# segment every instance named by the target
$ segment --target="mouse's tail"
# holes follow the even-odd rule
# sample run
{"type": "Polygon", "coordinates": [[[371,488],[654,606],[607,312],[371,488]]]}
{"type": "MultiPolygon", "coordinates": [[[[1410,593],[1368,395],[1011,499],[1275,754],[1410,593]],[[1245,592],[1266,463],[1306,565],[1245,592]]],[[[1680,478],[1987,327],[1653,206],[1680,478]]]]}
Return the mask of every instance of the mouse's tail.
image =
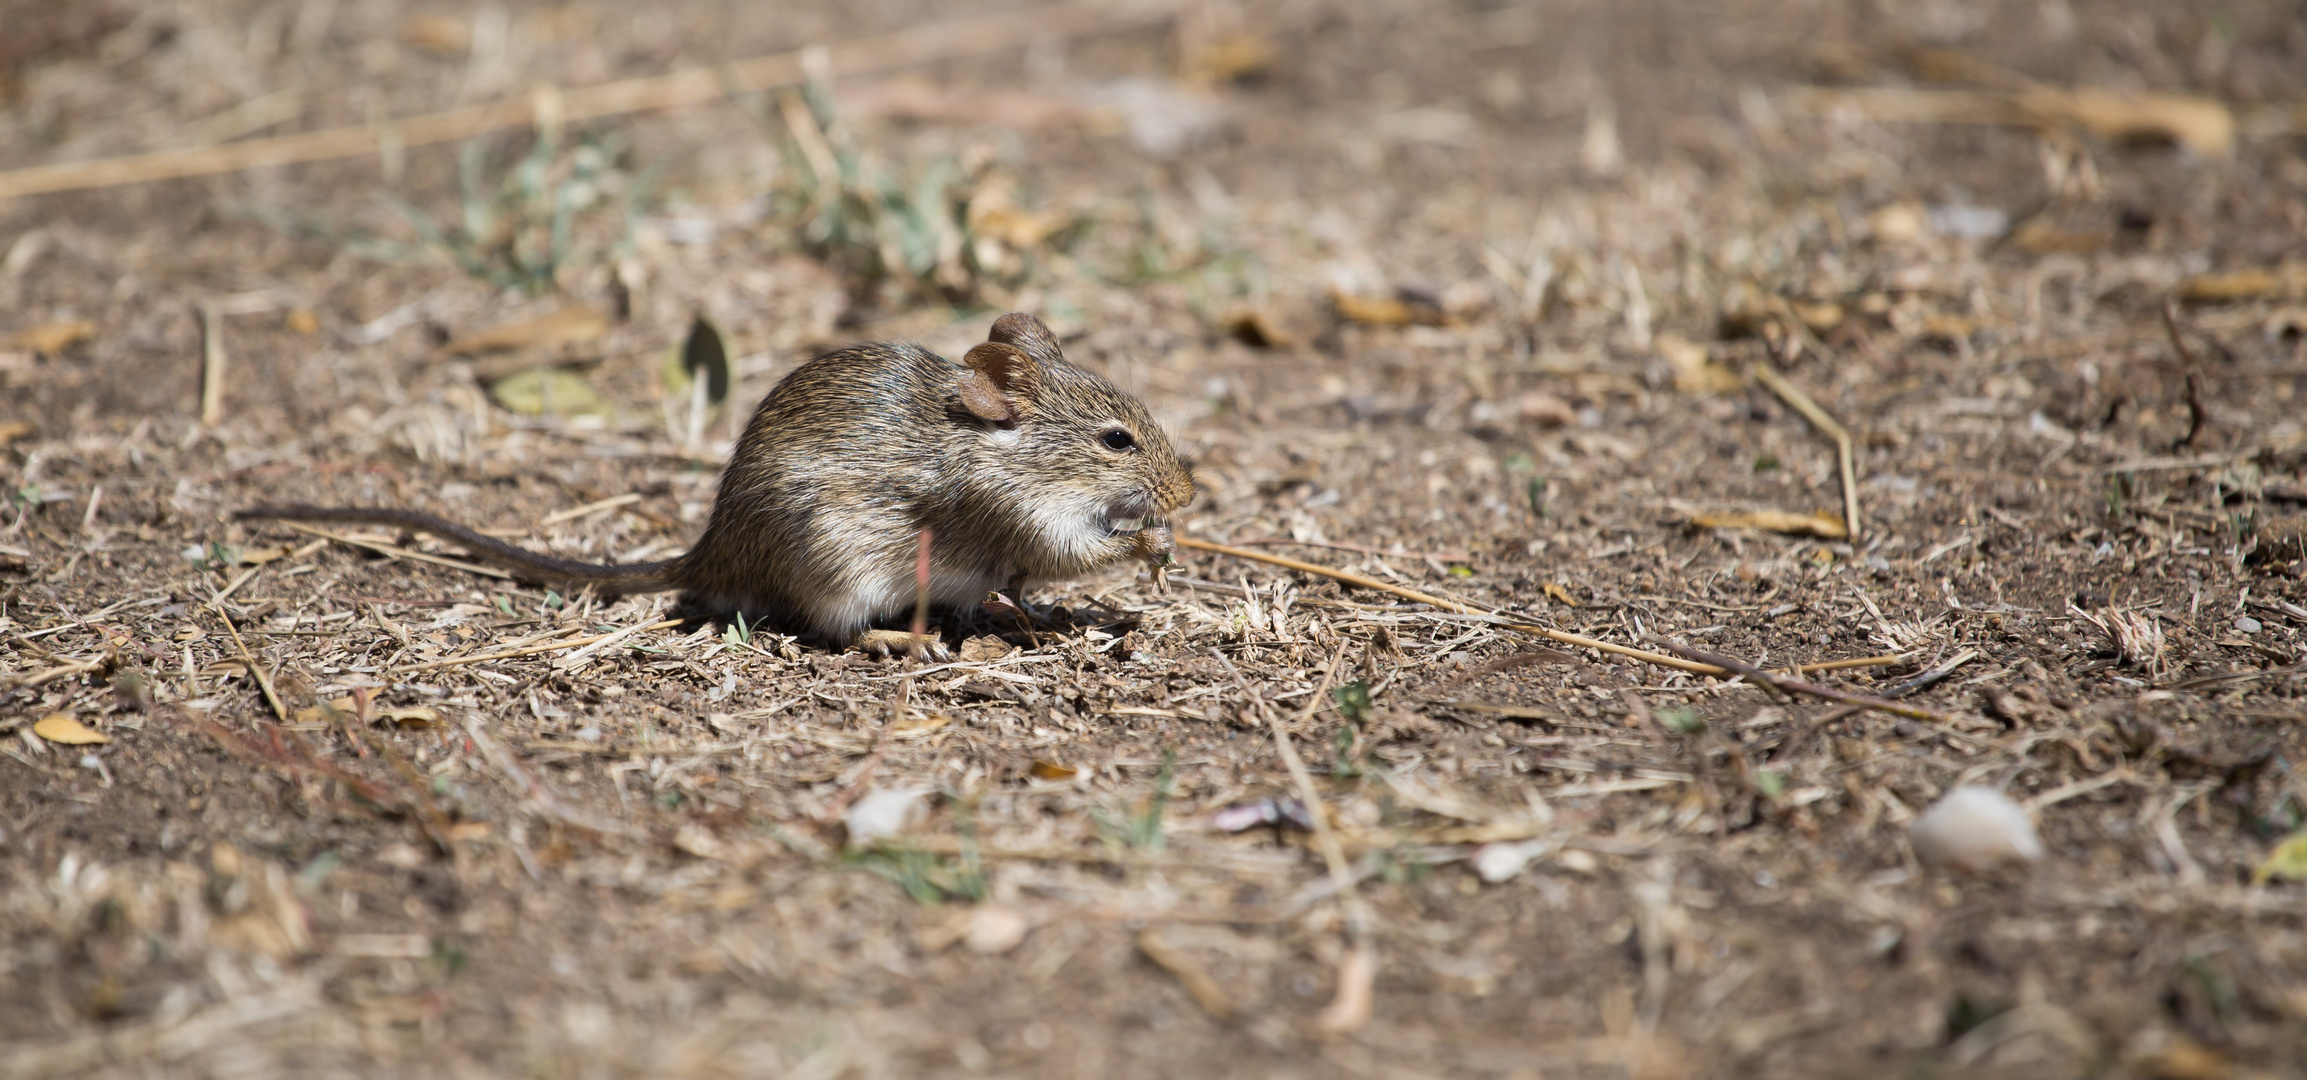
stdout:
{"type": "Polygon", "coordinates": [[[235,520],[271,520],[354,523],[389,526],[424,532],[464,547],[477,558],[538,582],[593,586],[606,593],[628,594],[664,591],[678,587],[671,578],[677,560],[622,564],[600,564],[564,559],[532,551],[426,513],[401,509],[361,507],[324,507],[289,505],[253,507],[234,512],[235,520]]]}

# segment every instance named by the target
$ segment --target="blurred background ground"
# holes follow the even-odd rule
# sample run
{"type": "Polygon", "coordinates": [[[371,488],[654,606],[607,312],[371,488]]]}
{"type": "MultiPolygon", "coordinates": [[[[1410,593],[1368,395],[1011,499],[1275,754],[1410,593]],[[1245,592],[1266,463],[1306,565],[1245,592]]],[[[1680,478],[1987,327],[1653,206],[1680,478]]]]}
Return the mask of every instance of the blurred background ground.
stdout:
{"type": "Polygon", "coordinates": [[[2300,720],[2306,719],[2307,20],[2280,3],[1199,3],[1002,18],[999,4],[1,3],[0,8],[0,191],[42,166],[368,127],[358,154],[0,199],[0,1075],[2298,1076],[2307,1051],[2300,720]],[[599,603],[418,560],[456,549],[379,533],[357,546],[226,518],[257,501],[407,504],[576,558],[662,558],[696,535],[744,407],[792,366],[839,342],[912,338],[955,356],[1008,309],[1041,313],[1075,359],[1146,398],[1202,481],[1177,533],[1325,563],[1627,646],[1657,634],[1771,667],[1896,655],[1813,679],[1924,710],[1907,718],[1581,651],[1313,575],[1188,552],[1165,591],[1132,570],[1037,589],[1030,633],[1006,616],[947,616],[962,663],[926,671],[715,624],[597,636],[651,623],[665,598],[599,603]],[[1997,787],[2036,813],[2042,861],[1968,876],[1918,863],[1906,826],[1957,784],[1997,787]],[[585,87],[690,68],[713,73],[701,104],[555,123],[585,87]],[[1267,722],[1290,731],[1341,845],[1347,900],[1306,831],[1267,722]],[[1849,536],[1834,446],[1755,372],[1777,371],[1851,431],[1860,531],[1849,536]],[[980,17],[981,48],[899,68],[887,33],[980,17]],[[815,46],[810,86],[748,82],[730,62],[815,46]],[[426,143],[402,120],[497,102],[518,114],[426,143]],[[729,391],[682,358],[702,319],[723,342],[729,391]],[[861,814],[903,827],[871,846],[861,814]]]}

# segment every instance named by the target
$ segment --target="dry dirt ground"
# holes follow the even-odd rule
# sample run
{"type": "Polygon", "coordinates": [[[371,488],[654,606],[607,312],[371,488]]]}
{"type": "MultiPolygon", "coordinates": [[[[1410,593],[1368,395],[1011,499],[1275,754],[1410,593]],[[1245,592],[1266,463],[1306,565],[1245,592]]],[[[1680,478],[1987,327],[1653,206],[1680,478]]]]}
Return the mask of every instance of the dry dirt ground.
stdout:
{"type": "MultiPolygon", "coordinates": [[[[366,153],[0,202],[0,1076],[2302,1076],[2307,1047],[2302,825],[2307,675],[2307,357],[2307,23],[2281,3],[1209,1],[1111,33],[1050,17],[975,56],[727,99],[366,153]],[[1047,317],[1074,359],[1143,395],[1200,475],[1177,534],[1307,560],[1514,616],[1466,615],[1273,565],[1186,551],[1163,589],[1133,569],[1033,588],[1028,612],[943,614],[951,666],[835,654],[764,628],[653,624],[668,599],[570,597],[475,572],[427,536],[234,524],[233,508],[279,499],[416,506],[573,558],[662,558],[697,534],[743,403],[828,344],[911,337],[954,356],[1012,308],[1047,317]],[[1918,862],[1906,827],[1957,784],[2000,788],[2036,815],[2041,861],[1968,875],[1918,862]],[[1769,667],[1893,656],[1808,677],[1842,694],[1895,695],[1906,716],[1530,637],[1510,621],[1658,651],[1662,639],[1769,667]],[[1773,371],[1850,430],[1861,535],[1846,539],[1835,445],[1765,381],[1773,371]],[[712,405],[674,359],[699,314],[724,337],[735,407],[712,405]],[[2192,95],[2173,109],[2063,93],[2192,95]],[[864,814],[903,830],[860,846],[864,814]]],[[[0,169],[260,140],[643,76],[963,17],[987,5],[509,4],[0,2],[0,169]]]]}

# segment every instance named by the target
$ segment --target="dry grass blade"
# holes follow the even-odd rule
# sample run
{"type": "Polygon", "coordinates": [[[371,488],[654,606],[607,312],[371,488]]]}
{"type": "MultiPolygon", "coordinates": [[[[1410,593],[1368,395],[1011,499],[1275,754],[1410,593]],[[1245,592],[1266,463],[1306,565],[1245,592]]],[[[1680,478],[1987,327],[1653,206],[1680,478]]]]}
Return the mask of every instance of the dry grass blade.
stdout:
{"type": "Polygon", "coordinates": [[[1853,444],[1849,432],[1802,390],[1786,379],[1769,363],[1759,362],[1754,367],[1755,378],[1802,415],[1815,427],[1835,441],[1844,509],[1846,539],[1853,544],[1864,538],[1858,501],[1853,444]]]}
{"type": "Polygon", "coordinates": [[[404,558],[505,580],[513,580],[513,574],[495,568],[353,537],[321,529],[304,523],[283,521],[278,523],[285,527],[336,542],[372,551],[391,558],[404,558]]]}
{"type": "MultiPolygon", "coordinates": [[[[1317,1029],[1328,1035],[1344,1034],[1362,1027],[1369,1019],[1376,961],[1371,934],[1372,913],[1354,889],[1354,874],[1336,834],[1331,827],[1318,790],[1278,716],[1223,653],[1212,648],[1211,653],[1245,693],[1252,708],[1262,715],[1273,736],[1277,751],[1310,818],[1316,844],[1324,859],[1334,889],[1346,911],[1350,950],[1338,970],[1338,990],[1317,1023],[1317,1029]]],[[[1311,718],[1320,708],[1335,678],[1336,660],[1326,666],[1300,722],[1311,718]]]]}
{"type": "MultiPolygon", "coordinates": [[[[1630,658],[1663,667],[1719,677],[1733,673],[1729,669],[1624,646],[1558,630],[1507,620],[1468,604],[1399,586],[1360,574],[1187,537],[1177,537],[1178,546],[1287,568],[1382,592],[1456,613],[1493,618],[1502,628],[1563,643],[1630,658]]],[[[1892,665],[1906,661],[1904,655],[1887,655],[1799,665],[1798,670],[1809,672],[1892,665]]],[[[1223,591],[1239,593],[1228,586],[1223,591]]]]}
{"type": "Polygon", "coordinates": [[[604,643],[640,632],[677,626],[682,620],[668,619],[576,639],[465,657],[457,657],[396,667],[390,670],[396,674],[458,666],[585,647],[604,643]]]}
{"type": "Polygon", "coordinates": [[[225,613],[220,605],[212,608],[226,629],[250,675],[257,683],[279,722],[284,724],[291,723],[289,714],[273,687],[270,680],[248,649],[229,615],[225,613]]]}
{"type": "Polygon", "coordinates": [[[222,339],[222,314],[214,305],[202,304],[197,308],[202,336],[202,356],[203,360],[199,417],[202,424],[212,426],[222,420],[227,358],[222,339]]]}
{"type": "MultiPolygon", "coordinates": [[[[65,162],[0,172],[0,198],[130,184],[372,154],[386,144],[404,148],[465,139],[495,131],[553,122],[563,123],[699,104],[725,97],[731,84],[754,89],[797,83],[803,78],[803,49],[715,65],[465,107],[391,121],[231,143],[82,162],[65,162]]],[[[881,71],[1022,47],[1033,41],[1127,31],[1172,18],[1166,4],[1116,9],[1102,4],[1074,3],[920,27],[831,45],[832,70],[846,74],[881,71]]]]}
{"type": "Polygon", "coordinates": [[[1139,950],[1149,960],[1170,973],[1202,1009],[1215,1019],[1225,1021],[1234,1018],[1236,1005],[1219,982],[1198,962],[1164,939],[1160,927],[1149,927],[1138,934],[1136,941],[1139,950]]]}
{"type": "MultiPolygon", "coordinates": [[[[1360,574],[1187,537],[1177,537],[1177,546],[1275,565],[1330,578],[1360,587],[1387,593],[1449,611],[1472,615],[1490,615],[1474,606],[1395,585],[1360,574]]],[[[1641,660],[1661,666],[1710,675],[1726,675],[1726,670],[1538,626],[1503,622],[1505,628],[1547,639],[1641,660]]]]}
{"type": "MultiPolygon", "coordinates": [[[[1653,633],[1648,640],[1694,660],[1719,665],[1759,685],[1790,695],[1798,693],[1944,725],[1949,722],[1947,718],[1935,712],[1876,697],[1849,693],[1772,674],[1758,667],[1730,658],[1692,648],[1653,633]]],[[[1976,742],[1967,736],[1958,736],[1976,742]]]]}

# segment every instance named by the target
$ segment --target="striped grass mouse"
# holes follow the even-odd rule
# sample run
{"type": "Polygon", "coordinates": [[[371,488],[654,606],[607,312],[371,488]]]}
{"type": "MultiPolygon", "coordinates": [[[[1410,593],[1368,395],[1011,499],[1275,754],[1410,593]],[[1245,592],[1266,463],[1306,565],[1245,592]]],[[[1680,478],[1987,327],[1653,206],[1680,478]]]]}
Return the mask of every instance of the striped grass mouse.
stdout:
{"type": "Polygon", "coordinates": [[[912,344],[867,344],[816,357],[786,376],[757,407],[727,466],[705,531],[685,555],[654,563],[594,564],[535,553],[423,512],[393,508],[262,506],[236,512],[236,519],[356,522],[425,531],[529,579],[622,594],[679,590],[685,607],[703,614],[730,615],[883,655],[913,646],[911,633],[873,627],[915,608],[919,533],[932,532],[929,601],[940,606],[975,604],[991,589],[1080,573],[1133,558],[1162,564],[1173,549],[1166,516],[1193,498],[1194,479],[1142,402],[1063,357],[1055,334],[1029,313],[1002,316],[958,364],[912,344]]]}

